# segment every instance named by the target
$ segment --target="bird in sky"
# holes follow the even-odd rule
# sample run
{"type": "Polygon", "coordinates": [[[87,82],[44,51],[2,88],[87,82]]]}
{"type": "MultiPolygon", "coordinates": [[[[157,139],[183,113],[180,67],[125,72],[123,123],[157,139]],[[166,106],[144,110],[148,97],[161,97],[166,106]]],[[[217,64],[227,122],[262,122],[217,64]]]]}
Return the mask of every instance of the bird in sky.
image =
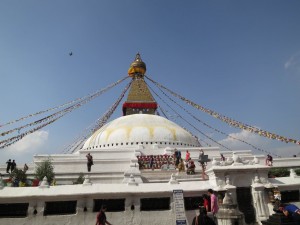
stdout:
{"type": "Polygon", "coordinates": [[[72,56],[74,54],[71,52],[70,51],[69,56],[72,56]]]}

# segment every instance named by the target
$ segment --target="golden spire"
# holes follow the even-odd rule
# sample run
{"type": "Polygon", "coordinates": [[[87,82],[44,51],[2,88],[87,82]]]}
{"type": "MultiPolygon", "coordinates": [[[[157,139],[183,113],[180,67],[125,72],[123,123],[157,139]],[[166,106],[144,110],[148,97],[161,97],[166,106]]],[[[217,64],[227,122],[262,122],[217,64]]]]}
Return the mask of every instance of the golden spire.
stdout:
{"type": "Polygon", "coordinates": [[[132,62],[128,71],[128,75],[131,77],[135,77],[136,75],[143,76],[145,74],[146,70],[146,65],[142,60],[139,53],[137,53],[134,61],[132,62]]]}
{"type": "Polygon", "coordinates": [[[130,88],[126,102],[123,105],[123,116],[127,115],[138,114],[142,113],[145,114],[155,114],[157,108],[157,104],[154,99],[144,79],[144,75],[146,71],[146,64],[142,60],[139,53],[137,53],[134,61],[132,62],[128,71],[128,75],[133,78],[133,81],[130,88]]]}

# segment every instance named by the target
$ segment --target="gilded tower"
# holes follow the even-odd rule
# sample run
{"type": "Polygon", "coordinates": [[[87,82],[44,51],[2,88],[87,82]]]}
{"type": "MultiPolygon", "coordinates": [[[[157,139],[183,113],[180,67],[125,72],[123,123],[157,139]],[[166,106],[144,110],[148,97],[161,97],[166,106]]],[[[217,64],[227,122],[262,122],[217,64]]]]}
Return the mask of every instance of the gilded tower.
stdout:
{"type": "Polygon", "coordinates": [[[137,53],[134,61],[132,62],[128,71],[128,75],[133,79],[126,102],[123,105],[123,115],[140,114],[155,114],[157,108],[157,104],[154,99],[149,90],[147,85],[144,80],[144,76],[146,71],[146,64],[143,62],[139,53],[137,53]]]}

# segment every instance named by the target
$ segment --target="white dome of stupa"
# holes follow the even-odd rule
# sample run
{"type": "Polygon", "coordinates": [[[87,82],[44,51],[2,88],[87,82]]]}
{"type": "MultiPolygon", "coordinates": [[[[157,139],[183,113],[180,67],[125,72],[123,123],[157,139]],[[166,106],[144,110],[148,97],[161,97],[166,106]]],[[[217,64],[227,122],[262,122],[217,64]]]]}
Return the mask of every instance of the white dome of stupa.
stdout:
{"type": "Polygon", "coordinates": [[[115,119],[98,130],[85,142],[83,149],[89,150],[90,149],[115,148],[128,147],[135,145],[143,145],[146,147],[156,144],[161,147],[169,146],[170,147],[197,147],[201,146],[198,140],[193,135],[178,125],[171,121],[160,116],[147,114],[133,114],[131,115],[125,116],[115,119]]]}

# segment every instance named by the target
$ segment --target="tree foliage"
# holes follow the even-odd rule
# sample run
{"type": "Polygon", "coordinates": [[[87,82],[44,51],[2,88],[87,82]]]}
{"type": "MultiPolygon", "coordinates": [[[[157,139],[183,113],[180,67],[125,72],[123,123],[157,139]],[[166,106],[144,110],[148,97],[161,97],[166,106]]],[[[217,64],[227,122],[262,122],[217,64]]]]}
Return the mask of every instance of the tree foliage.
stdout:
{"type": "Polygon", "coordinates": [[[271,168],[269,171],[268,176],[271,177],[286,177],[290,175],[290,173],[289,169],[285,168],[271,168]]]}
{"type": "Polygon", "coordinates": [[[17,181],[21,181],[21,182],[25,183],[27,179],[27,175],[26,174],[23,170],[15,168],[11,174],[10,173],[10,178],[13,180],[17,181]]]}
{"type": "Polygon", "coordinates": [[[36,166],[35,171],[35,177],[41,181],[46,176],[49,183],[51,183],[53,180],[55,176],[54,169],[54,167],[52,163],[51,159],[48,159],[41,162],[41,163],[36,166]]]}
{"type": "Polygon", "coordinates": [[[84,174],[82,173],[80,173],[79,176],[75,182],[72,183],[74,184],[83,184],[84,180],[84,174]]]}
{"type": "Polygon", "coordinates": [[[300,176],[300,167],[299,169],[295,169],[295,173],[299,176],[300,176]]]}

